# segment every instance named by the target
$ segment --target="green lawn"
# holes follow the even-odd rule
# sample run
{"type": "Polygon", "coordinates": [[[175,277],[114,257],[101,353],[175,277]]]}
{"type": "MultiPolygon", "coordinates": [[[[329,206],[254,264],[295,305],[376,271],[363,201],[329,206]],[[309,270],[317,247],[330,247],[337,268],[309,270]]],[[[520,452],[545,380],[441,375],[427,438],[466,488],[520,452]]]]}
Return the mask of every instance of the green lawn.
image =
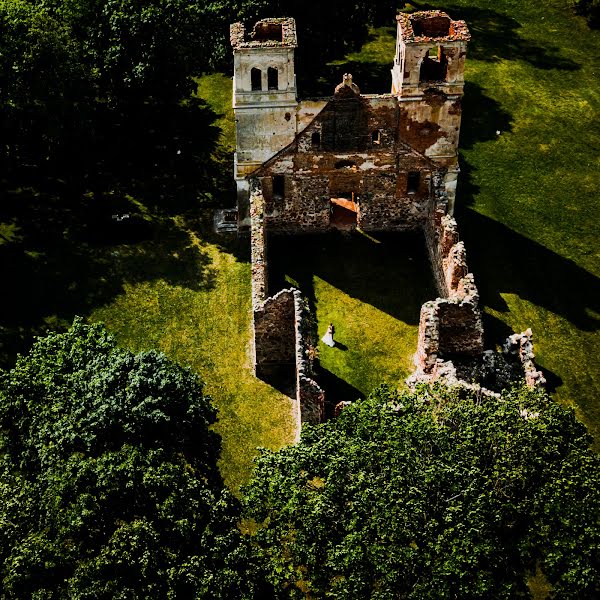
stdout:
{"type": "Polygon", "coordinates": [[[330,406],[341,400],[353,400],[370,392],[372,388],[384,381],[399,386],[413,369],[412,357],[416,349],[420,308],[422,303],[437,296],[422,236],[416,233],[367,235],[334,232],[327,234],[292,237],[269,237],[269,259],[271,294],[291,284],[297,285],[311,301],[317,317],[319,339],[324,335],[329,323],[334,323],[336,344],[333,349],[319,341],[320,383],[324,386],[330,406]]]}

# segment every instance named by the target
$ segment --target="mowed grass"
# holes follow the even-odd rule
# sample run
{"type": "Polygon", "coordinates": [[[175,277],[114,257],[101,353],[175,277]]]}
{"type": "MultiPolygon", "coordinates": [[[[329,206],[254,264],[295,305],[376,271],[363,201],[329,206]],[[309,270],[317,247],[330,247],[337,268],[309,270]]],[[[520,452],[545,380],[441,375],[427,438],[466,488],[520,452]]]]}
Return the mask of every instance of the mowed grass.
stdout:
{"type": "MultiPolygon", "coordinates": [[[[532,327],[537,360],[547,375],[550,390],[559,401],[573,407],[596,439],[600,439],[600,332],[600,270],[598,234],[598,173],[600,165],[600,67],[600,32],[590,31],[583,19],[573,15],[566,1],[554,0],[541,3],[506,0],[460,0],[436,3],[435,7],[466,20],[473,37],[467,48],[466,81],[461,138],[461,170],[455,214],[467,249],[469,264],[482,295],[488,348],[496,346],[510,333],[532,327]]],[[[355,75],[356,83],[367,91],[389,92],[389,71],[394,53],[394,32],[386,27],[375,30],[363,52],[354,53],[338,69],[364,74],[365,82],[355,75]]],[[[424,3],[412,2],[414,9],[427,8],[424,3]]]]}
{"type": "Polygon", "coordinates": [[[122,345],[136,351],[158,349],[180,364],[190,366],[206,383],[206,390],[218,408],[218,421],[215,428],[222,437],[221,472],[228,486],[235,491],[248,480],[258,446],[275,449],[294,441],[295,432],[290,399],[253,376],[249,355],[251,332],[250,269],[248,263],[238,261],[234,254],[215,244],[202,241],[193,233],[180,224],[182,230],[189,238],[189,245],[202,255],[203,271],[197,270],[198,285],[177,285],[160,278],[123,285],[123,291],[110,302],[92,311],[91,320],[104,322],[122,345]]]}
{"type": "Polygon", "coordinates": [[[271,293],[294,284],[312,301],[317,319],[319,339],[323,337],[329,323],[334,323],[336,346],[332,348],[319,341],[320,380],[328,396],[328,404],[334,404],[342,400],[354,400],[367,394],[378,384],[384,381],[399,387],[413,369],[412,357],[416,349],[420,308],[424,302],[437,296],[422,234],[414,233],[366,235],[359,233],[333,233],[293,237],[270,237],[269,242],[269,260],[271,275],[271,293]]]}

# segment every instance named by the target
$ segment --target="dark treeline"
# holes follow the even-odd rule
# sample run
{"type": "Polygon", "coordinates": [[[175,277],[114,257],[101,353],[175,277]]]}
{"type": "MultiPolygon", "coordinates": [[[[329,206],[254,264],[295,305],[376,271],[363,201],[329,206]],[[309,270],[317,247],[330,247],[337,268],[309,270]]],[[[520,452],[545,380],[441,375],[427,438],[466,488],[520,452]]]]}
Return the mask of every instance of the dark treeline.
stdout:
{"type": "Polygon", "coordinates": [[[300,70],[314,73],[323,62],[340,56],[365,41],[369,24],[387,14],[393,20],[394,6],[357,1],[339,11],[334,4],[244,0],[234,3],[179,0],[153,0],[142,3],[131,0],[1,0],[0,5],[0,116],[3,134],[0,156],[4,190],[24,187],[69,197],[80,203],[82,193],[89,192],[96,199],[107,193],[131,194],[145,201],[177,200],[196,203],[208,194],[211,199],[228,190],[227,177],[219,177],[219,172],[228,171],[229,157],[214,157],[218,131],[210,125],[214,116],[194,95],[194,77],[215,70],[229,71],[231,64],[228,34],[229,23],[240,20],[250,23],[264,16],[295,16],[301,36],[299,63],[312,64],[312,68],[300,70]],[[215,171],[207,173],[207,164],[211,163],[215,171]]]}

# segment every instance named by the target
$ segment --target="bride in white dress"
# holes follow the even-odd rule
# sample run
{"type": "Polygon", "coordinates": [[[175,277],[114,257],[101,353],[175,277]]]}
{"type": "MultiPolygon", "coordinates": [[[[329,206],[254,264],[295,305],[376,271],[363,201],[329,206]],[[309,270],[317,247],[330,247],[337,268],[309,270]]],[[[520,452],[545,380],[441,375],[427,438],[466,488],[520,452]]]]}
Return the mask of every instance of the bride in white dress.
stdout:
{"type": "Polygon", "coordinates": [[[333,335],[335,331],[333,324],[329,324],[329,325],[325,334],[322,339],[323,343],[331,347],[335,347],[335,342],[333,338],[333,335]]]}

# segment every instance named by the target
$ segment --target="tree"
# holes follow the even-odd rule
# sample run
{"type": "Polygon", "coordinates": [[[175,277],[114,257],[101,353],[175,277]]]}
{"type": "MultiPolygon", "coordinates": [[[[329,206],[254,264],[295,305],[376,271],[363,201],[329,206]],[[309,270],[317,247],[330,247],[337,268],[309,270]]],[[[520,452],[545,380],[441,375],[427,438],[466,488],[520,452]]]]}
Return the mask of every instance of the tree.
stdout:
{"type": "Polygon", "coordinates": [[[197,0],[151,0],[141,3],[134,0],[41,0],[56,16],[70,27],[81,45],[85,63],[97,77],[98,96],[112,103],[163,102],[173,103],[188,98],[194,87],[192,76],[210,70],[223,55],[227,27],[219,4],[197,0]]]}
{"type": "Polygon", "coordinates": [[[64,129],[68,130],[79,105],[85,102],[90,90],[86,71],[82,65],[78,44],[74,39],[68,26],[52,16],[45,8],[20,0],[0,0],[0,82],[0,121],[3,133],[2,147],[7,163],[3,170],[27,163],[39,164],[58,151],[57,145],[64,136],[64,129]]]}
{"type": "Polygon", "coordinates": [[[219,438],[210,428],[217,414],[196,375],[153,351],[135,355],[119,348],[101,325],[86,325],[78,318],[68,332],[38,339],[28,356],[21,356],[12,370],[0,376],[0,524],[0,565],[4,598],[22,598],[245,597],[251,594],[253,574],[250,552],[236,525],[239,518],[238,503],[225,489],[218,472],[219,438]]]}
{"type": "Polygon", "coordinates": [[[527,576],[540,567],[559,598],[597,598],[600,593],[600,458],[589,447],[591,439],[571,411],[553,403],[543,392],[521,389],[504,392],[501,400],[487,399],[468,391],[421,387],[416,393],[399,393],[383,386],[366,399],[347,407],[336,420],[317,427],[305,427],[299,445],[261,454],[245,499],[247,514],[258,522],[255,540],[269,564],[269,580],[287,597],[362,598],[528,598],[527,576]]]}

